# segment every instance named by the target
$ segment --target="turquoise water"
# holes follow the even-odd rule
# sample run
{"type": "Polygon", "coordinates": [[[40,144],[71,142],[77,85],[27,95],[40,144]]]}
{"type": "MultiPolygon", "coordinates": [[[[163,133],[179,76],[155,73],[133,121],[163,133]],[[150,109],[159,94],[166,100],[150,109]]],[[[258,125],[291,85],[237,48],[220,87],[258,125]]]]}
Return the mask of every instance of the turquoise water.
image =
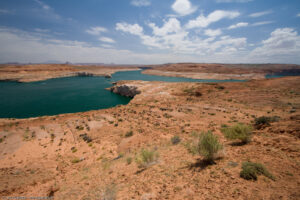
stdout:
{"type": "Polygon", "coordinates": [[[24,118],[48,115],[53,115],[65,113],[72,113],[107,108],[122,104],[128,104],[131,98],[123,97],[106,90],[104,89],[112,86],[111,82],[122,80],[135,80],[156,81],[179,82],[227,82],[229,81],[207,80],[199,80],[184,78],[168,77],[147,75],[141,74],[141,71],[128,71],[126,72],[118,72],[113,75],[112,79],[107,79],[103,77],[72,77],[52,79],[43,81],[27,83],[7,82],[0,82],[0,118],[24,118]]]}

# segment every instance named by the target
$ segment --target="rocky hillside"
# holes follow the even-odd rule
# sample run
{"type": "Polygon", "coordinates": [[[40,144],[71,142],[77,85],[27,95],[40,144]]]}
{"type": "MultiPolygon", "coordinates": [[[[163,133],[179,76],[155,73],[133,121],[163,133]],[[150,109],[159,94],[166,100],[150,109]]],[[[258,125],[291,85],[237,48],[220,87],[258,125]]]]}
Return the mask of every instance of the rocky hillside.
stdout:
{"type": "Polygon", "coordinates": [[[175,83],[132,81],[124,81],[116,84],[116,86],[126,85],[140,91],[128,105],[102,110],[27,119],[0,119],[0,197],[31,196],[50,197],[60,200],[79,199],[85,200],[90,199],[214,199],[300,199],[300,77],[287,77],[268,80],[256,80],[239,83],[175,83]],[[219,145],[214,154],[212,162],[207,162],[207,156],[200,142],[203,138],[204,132],[219,141],[219,145]],[[240,123],[250,128],[243,128],[241,133],[247,133],[248,141],[232,140],[224,136],[240,123]]]}

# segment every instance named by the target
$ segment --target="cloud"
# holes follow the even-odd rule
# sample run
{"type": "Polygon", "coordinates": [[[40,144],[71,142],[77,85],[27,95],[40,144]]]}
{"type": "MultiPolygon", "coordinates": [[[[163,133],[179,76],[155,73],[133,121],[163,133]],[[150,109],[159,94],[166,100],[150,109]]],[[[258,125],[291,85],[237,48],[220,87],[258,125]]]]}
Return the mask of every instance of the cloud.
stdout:
{"type": "Polygon", "coordinates": [[[34,31],[41,33],[46,33],[51,31],[49,29],[45,29],[35,28],[34,31]]]}
{"type": "Polygon", "coordinates": [[[112,38],[106,37],[100,37],[99,40],[103,42],[110,43],[115,43],[115,42],[112,38]]]}
{"type": "Polygon", "coordinates": [[[153,34],[157,36],[163,36],[168,34],[171,33],[177,32],[181,30],[181,26],[179,21],[175,18],[168,18],[170,19],[166,22],[164,24],[161,28],[157,27],[154,23],[150,23],[148,24],[153,30],[153,34]]]}
{"type": "Polygon", "coordinates": [[[228,29],[235,29],[240,27],[244,27],[248,26],[248,23],[246,22],[241,22],[239,23],[238,23],[234,25],[229,26],[228,29]]]}
{"type": "MultiPolygon", "coordinates": [[[[204,56],[207,60],[209,56],[212,60],[214,55],[226,55],[230,52],[237,52],[245,47],[247,43],[247,38],[235,38],[228,36],[224,36],[216,40],[215,36],[222,34],[221,30],[215,30],[207,29],[204,34],[210,37],[201,38],[196,36],[190,37],[186,29],[182,27],[179,21],[175,18],[170,18],[160,27],[153,23],[148,24],[151,29],[152,27],[152,35],[148,35],[144,33],[142,28],[137,24],[132,25],[126,24],[125,28],[118,28],[118,30],[136,35],[140,38],[142,44],[146,46],[150,49],[157,48],[155,49],[164,50],[175,54],[195,56],[204,56]],[[133,26],[140,27],[141,30],[137,33],[131,30],[133,26]]],[[[211,62],[215,62],[217,57],[214,57],[215,60],[211,62]]]]}
{"type": "Polygon", "coordinates": [[[216,0],[217,3],[245,3],[253,1],[254,0],[216,0]]]}
{"type": "Polygon", "coordinates": [[[0,9],[0,15],[3,14],[13,14],[14,12],[15,11],[3,9],[0,9]]]}
{"type": "Polygon", "coordinates": [[[197,8],[193,6],[192,5],[189,0],[175,0],[175,1],[172,5],[172,9],[178,14],[182,16],[185,16],[191,14],[197,10],[197,8]]]}
{"type": "Polygon", "coordinates": [[[204,34],[211,37],[215,37],[222,34],[222,31],[219,29],[214,30],[210,29],[206,29],[204,33],[206,33],[204,34]]]}
{"type": "Polygon", "coordinates": [[[262,22],[257,22],[252,24],[252,26],[258,26],[270,24],[275,22],[273,21],[260,21],[262,22]]]}
{"type": "Polygon", "coordinates": [[[139,7],[148,6],[152,5],[150,4],[152,3],[148,0],[132,0],[131,3],[131,5],[139,7]]]}
{"type": "Polygon", "coordinates": [[[283,62],[291,63],[292,62],[299,63],[300,61],[299,53],[300,51],[300,37],[297,32],[292,28],[277,28],[271,33],[269,38],[265,40],[262,41],[262,46],[255,49],[251,52],[251,57],[256,57],[258,56],[262,61],[283,62]]]}
{"type": "Polygon", "coordinates": [[[217,10],[211,13],[206,17],[203,14],[199,16],[195,19],[194,20],[190,20],[186,26],[188,29],[200,27],[206,27],[210,25],[212,23],[216,22],[225,18],[232,19],[237,17],[241,14],[240,13],[236,11],[231,11],[217,10]]]}
{"type": "Polygon", "coordinates": [[[267,11],[265,11],[253,13],[249,15],[249,16],[253,18],[259,17],[270,14],[274,11],[269,10],[267,11]]]}
{"type": "Polygon", "coordinates": [[[92,27],[85,31],[89,34],[92,35],[99,35],[103,32],[107,32],[107,29],[103,27],[99,26],[95,27],[92,27]]]}
{"type": "Polygon", "coordinates": [[[299,14],[298,12],[297,17],[300,17],[300,13],[299,14]]]}
{"type": "Polygon", "coordinates": [[[125,32],[130,33],[134,35],[143,35],[143,28],[137,24],[133,24],[133,25],[123,22],[119,23],[117,23],[116,26],[116,30],[119,30],[125,32]]]}
{"type": "Polygon", "coordinates": [[[188,60],[193,61],[197,60],[191,56],[180,56],[166,53],[162,54],[146,53],[148,54],[137,53],[127,50],[118,50],[107,44],[102,44],[101,47],[97,46],[93,46],[85,42],[66,40],[60,40],[53,38],[46,37],[44,38],[39,35],[37,35],[33,32],[27,32],[16,29],[4,28],[0,28],[0,43],[2,48],[0,48],[0,62],[14,62],[29,63],[27,62],[40,63],[49,60],[55,60],[63,62],[69,61],[75,63],[111,63],[111,62],[123,64],[156,64],[165,63],[170,61],[179,62],[183,62],[188,60]]]}
{"type": "Polygon", "coordinates": [[[36,2],[45,10],[49,10],[52,8],[50,6],[39,0],[35,0],[35,2],[36,2]]]}

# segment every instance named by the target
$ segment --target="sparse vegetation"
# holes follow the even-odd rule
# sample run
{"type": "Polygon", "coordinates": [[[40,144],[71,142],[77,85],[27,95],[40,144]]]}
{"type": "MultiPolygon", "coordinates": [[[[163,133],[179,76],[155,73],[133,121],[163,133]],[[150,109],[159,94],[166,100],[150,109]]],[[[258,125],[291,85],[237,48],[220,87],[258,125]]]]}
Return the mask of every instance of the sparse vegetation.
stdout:
{"type": "Polygon", "coordinates": [[[262,117],[255,118],[254,123],[254,125],[256,129],[260,129],[270,125],[271,122],[276,122],[281,118],[277,116],[270,117],[264,116],[260,116],[262,117]]]}
{"type": "Polygon", "coordinates": [[[76,164],[74,163],[79,163],[81,160],[79,158],[75,158],[71,160],[71,163],[76,164]]]}
{"type": "Polygon", "coordinates": [[[203,156],[205,161],[208,161],[209,163],[213,163],[216,153],[222,149],[223,149],[223,147],[220,143],[217,136],[216,136],[210,131],[206,132],[205,134],[205,132],[201,133],[199,137],[198,135],[198,140],[196,144],[194,145],[187,145],[188,150],[192,153],[194,154],[198,154],[203,156]]]}
{"type": "Polygon", "coordinates": [[[126,161],[129,166],[132,162],[132,157],[128,157],[126,160],[126,161]]]}
{"type": "Polygon", "coordinates": [[[249,143],[251,140],[252,130],[253,130],[251,126],[243,124],[238,123],[230,127],[225,127],[221,128],[221,132],[224,134],[227,139],[234,140],[239,139],[244,144],[249,143]]]}
{"type": "Polygon", "coordinates": [[[106,187],[103,192],[102,196],[102,200],[115,200],[117,195],[117,189],[115,185],[110,185],[106,187]]]}
{"type": "Polygon", "coordinates": [[[136,158],[136,163],[137,163],[139,168],[146,168],[151,165],[155,163],[158,159],[159,155],[156,151],[152,150],[142,149],[138,156],[136,158]]]}
{"type": "Polygon", "coordinates": [[[181,140],[179,136],[173,136],[171,139],[171,143],[174,145],[178,144],[178,142],[179,144],[181,140]]]}
{"type": "Polygon", "coordinates": [[[133,131],[132,130],[127,132],[126,131],[125,137],[129,137],[133,136],[133,131]]]}
{"type": "Polygon", "coordinates": [[[257,176],[259,175],[263,175],[273,180],[275,180],[275,178],[262,164],[258,163],[248,162],[244,162],[242,165],[242,171],[240,173],[240,177],[241,177],[247,180],[257,180],[257,176]]]}

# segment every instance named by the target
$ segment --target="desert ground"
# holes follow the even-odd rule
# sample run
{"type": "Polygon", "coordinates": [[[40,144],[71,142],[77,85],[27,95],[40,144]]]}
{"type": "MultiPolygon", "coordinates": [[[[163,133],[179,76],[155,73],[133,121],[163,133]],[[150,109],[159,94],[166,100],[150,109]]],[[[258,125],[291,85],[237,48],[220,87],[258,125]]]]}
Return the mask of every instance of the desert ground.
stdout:
{"type": "Polygon", "coordinates": [[[274,199],[295,200],[300,198],[300,77],[286,77],[272,79],[254,80],[238,83],[178,83],[131,81],[119,81],[114,87],[125,85],[136,88],[140,91],[129,104],[107,109],[79,113],[23,119],[0,119],[0,197],[51,197],[59,200],[80,199],[84,200],[103,199],[202,199],[274,199]],[[189,147],[196,139],[198,133],[212,131],[218,138],[223,147],[214,163],[206,164],[201,155],[191,153],[189,147]],[[242,145],[225,138],[220,127],[230,126],[237,123],[243,123],[253,126],[252,137],[250,143],[242,145]],[[240,177],[242,163],[248,161],[262,163],[272,175],[273,179],[260,175],[257,180],[246,180],[240,177]],[[155,160],[141,167],[138,161],[140,153],[144,149],[155,152],[155,160]],[[255,119],[262,116],[277,117],[275,121],[258,128],[254,127],[255,119]],[[175,135],[178,139],[176,144],[172,139],[175,135]]]}
{"type": "Polygon", "coordinates": [[[158,65],[151,66],[151,68],[142,72],[146,74],[165,76],[182,77],[196,79],[207,79],[226,80],[230,79],[243,80],[264,79],[267,74],[282,73],[294,73],[300,74],[300,66],[292,64],[216,64],[194,63],[178,63],[174,64],[170,64],[158,65]]]}
{"type": "Polygon", "coordinates": [[[140,68],[130,66],[118,67],[112,67],[97,65],[91,66],[93,65],[81,65],[59,64],[43,64],[21,65],[8,65],[2,64],[4,65],[0,65],[0,81],[10,81],[25,82],[29,82],[40,81],[55,78],[67,77],[76,76],[106,76],[110,77],[114,73],[120,71],[124,71],[137,70],[140,68]]]}

